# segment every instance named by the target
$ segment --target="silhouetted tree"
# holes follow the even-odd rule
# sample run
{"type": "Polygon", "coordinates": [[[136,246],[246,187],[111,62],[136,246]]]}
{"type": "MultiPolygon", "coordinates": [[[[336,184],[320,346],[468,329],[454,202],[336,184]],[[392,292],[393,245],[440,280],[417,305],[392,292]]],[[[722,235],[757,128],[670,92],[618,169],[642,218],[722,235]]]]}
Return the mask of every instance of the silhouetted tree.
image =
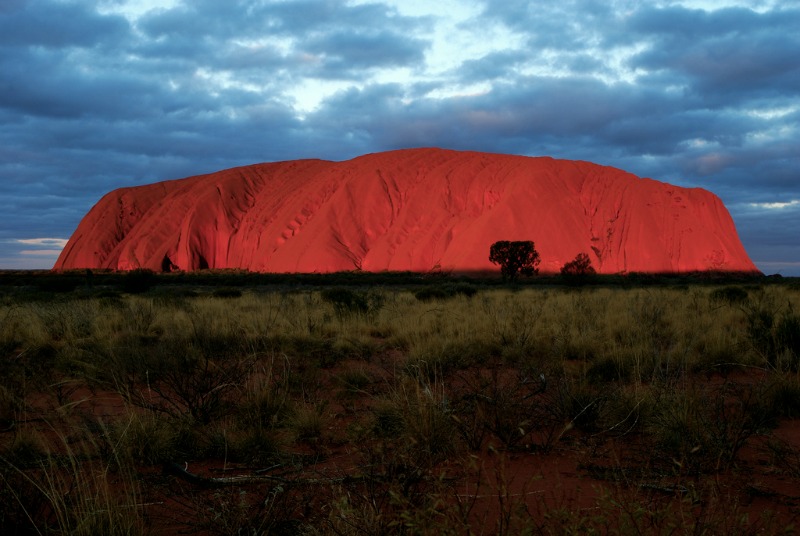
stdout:
{"type": "Polygon", "coordinates": [[[520,274],[529,276],[538,273],[538,265],[540,262],[540,256],[535,247],[534,242],[530,241],[498,241],[491,245],[489,258],[490,262],[500,265],[502,274],[504,279],[515,280],[520,274]]]}
{"type": "Polygon", "coordinates": [[[560,271],[563,276],[568,277],[582,277],[591,275],[595,275],[596,271],[591,264],[591,260],[587,253],[579,253],[574,260],[564,264],[560,271]]]}

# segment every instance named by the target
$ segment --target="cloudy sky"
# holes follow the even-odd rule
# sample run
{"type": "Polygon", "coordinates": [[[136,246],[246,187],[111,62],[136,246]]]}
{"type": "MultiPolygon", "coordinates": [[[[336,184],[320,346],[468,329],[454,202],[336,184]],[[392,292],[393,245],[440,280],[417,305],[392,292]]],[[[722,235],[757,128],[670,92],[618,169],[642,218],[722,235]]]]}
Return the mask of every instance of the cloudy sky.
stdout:
{"type": "Polygon", "coordinates": [[[800,0],[695,0],[689,1],[565,0],[1,0],[0,5],[0,268],[49,268],[82,217],[103,194],[115,188],[204,173],[239,165],[311,157],[342,161],[368,152],[426,146],[587,160],[683,186],[703,187],[719,195],[728,206],[750,256],[764,273],[800,274],[800,0]]]}

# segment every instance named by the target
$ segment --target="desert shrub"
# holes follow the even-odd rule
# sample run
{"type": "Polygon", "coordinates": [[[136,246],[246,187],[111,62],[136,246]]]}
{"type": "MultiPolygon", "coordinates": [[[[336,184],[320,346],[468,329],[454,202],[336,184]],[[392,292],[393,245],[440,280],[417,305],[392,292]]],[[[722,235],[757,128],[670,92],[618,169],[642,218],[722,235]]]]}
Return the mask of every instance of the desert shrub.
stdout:
{"type": "Polygon", "coordinates": [[[573,283],[584,281],[591,276],[595,275],[596,271],[592,265],[588,254],[584,253],[579,253],[574,260],[566,263],[560,269],[561,276],[568,282],[573,283]]]}
{"type": "Polygon", "coordinates": [[[242,292],[240,289],[228,287],[220,287],[222,288],[217,288],[212,291],[212,296],[216,298],[238,298],[242,296],[242,292]]]}
{"type": "Polygon", "coordinates": [[[92,293],[92,298],[97,301],[98,307],[100,310],[104,309],[111,310],[121,308],[124,306],[124,296],[120,291],[112,289],[98,289],[92,293]]]}
{"type": "Polygon", "coordinates": [[[177,311],[192,311],[191,302],[194,298],[200,297],[200,293],[193,289],[177,287],[178,288],[162,287],[149,293],[154,304],[160,308],[171,309],[177,311]]]}
{"type": "Polygon", "coordinates": [[[87,338],[93,334],[94,321],[97,315],[95,303],[86,301],[60,302],[38,304],[30,310],[38,319],[51,341],[61,341],[71,339],[87,338]]]}
{"type": "Polygon", "coordinates": [[[192,516],[191,532],[223,536],[228,535],[267,535],[286,536],[304,533],[296,517],[303,511],[309,502],[309,497],[302,496],[297,490],[278,485],[267,490],[250,493],[243,489],[221,490],[199,500],[196,504],[196,510],[192,516]]]}
{"type": "Polygon", "coordinates": [[[335,377],[337,383],[341,386],[344,396],[349,398],[364,393],[366,388],[373,382],[372,376],[361,366],[356,368],[348,368],[335,377]]]}
{"type": "Polygon", "coordinates": [[[539,443],[540,448],[550,448],[555,432],[556,423],[561,418],[552,414],[544,394],[548,388],[546,377],[527,374],[520,370],[508,371],[493,368],[487,371],[476,369],[458,374],[457,387],[452,388],[452,418],[459,433],[471,449],[479,449],[489,433],[505,448],[516,448],[520,445],[539,443]]]}
{"type": "Polygon", "coordinates": [[[346,357],[367,360],[381,349],[381,344],[368,337],[347,337],[335,340],[332,345],[334,361],[342,357],[346,357]]]}
{"type": "MultiPolygon", "coordinates": [[[[35,309],[29,311],[20,309],[5,317],[5,322],[0,311],[0,372],[3,384],[15,398],[20,399],[29,391],[44,388],[52,380],[54,369],[65,342],[53,338],[47,333],[43,321],[35,309]]],[[[70,330],[68,319],[62,326],[66,331],[70,330]]]]}
{"type": "Polygon", "coordinates": [[[800,316],[795,313],[790,302],[783,310],[775,304],[774,299],[762,295],[759,299],[748,302],[743,308],[746,316],[747,334],[752,348],[771,368],[786,369],[797,371],[800,367],[800,316]]]}
{"type": "Polygon", "coordinates": [[[130,332],[139,335],[148,335],[155,321],[157,308],[152,300],[138,298],[126,300],[120,312],[122,313],[124,325],[130,332]]]}
{"type": "MultiPolygon", "coordinates": [[[[15,422],[17,413],[24,408],[23,400],[13,391],[18,391],[4,385],[0,385],[0,430],[11,429],[15,422]]],[[[2,376],[8,381],[10,376],[2,376]]]]}
{"type": "Polygon", "coordinates": [[[417,300],[425,302],[436,300],[440,300],[448,298],[451,296],[445,289],[436,287],[425,287],[415,292],[414,296],[417,300]]]}
{"type": "Polygon", "coordinates": [[[345,318],[352,315],[358,315],[368,317],[373,317],[383,306],[383,296],[376,292],[368,292],[356,291],[345,288],[336,287],[326,289],[321,292],[321,297],[323,301],[329,303],[333,306],[335,314],[341,319],[345,318]]]}
{"type": "Polygon", "coordinates": [[[753,308],[747,311],[747,333],[752,346],[769,364],[774,366],[777,361],[774,333],[775,315],[774,311],[763,308],[753,308]]]}
{"type": "Polygon", "coordinates": [[[18,466],[6,458],[0,458],[0,471],[3,477],[0,483],[0,495],[11,498],[18,513],[25,517],[8,520],[4,510],[1,528],[4,534],[22,534],[131,535],[144,533],[144,522],[137,479],[124,463],[120,463],[114,451],[110,452],[110,460],[97,455],[110,444],[106,429],[102,429],[88,440],[77,443],[64,435],[46,443],[43,448],[45,455],[36,461],[36,469],[18,466]],[[6,486],[14,485],[9,494],[6,486]]]}
{"type": "Polygon", "coordinates": [[[14,308],[0,308],[0,359],[4,359],[9,354],[20,346],[22,337],[17,327],[17,320],[13,314],[14,308]]]}
{"type": "Polygon", "coordinates": [[[122,276],[120,286],[123,291],[130,294],[139,294],[148,291],[158,283],[158,277],[152,270],[144,269],[136,269],[127,272],[122,276]]]}
{"type": "Polygon", "coordinates": [[[403,370],[412,377],[432,380],[438,376],[445,377],[454,371],[467,368],[485,360],[496,352],[494,345],[480,340],[463,340],[443,338],[432,338],[423,340],[414,341],[409,349],[407,359],[403,370]]]}
{"type": "Polygon", "coordinates": [[[768,412],[776,417],[780,417],[796,419],[800,417],[800,379],[795,375],[790,376],[779,376],[772,381],[767,389],[765,404],[768,412]]]}
{"type": "Polygon", "coordinates": [[[631,377],[632,373],[631,366],[629,362],[619,360],[612,357],[604,357],[592,361],[586,372],[587,379],[590,384],[598,384],[618,381],[627,382],[631,377]]]}
{"type": "Polygon", "coordinates": [[[414,293],[415,298],[420,301],[425,302],[447,299],[459,295],[469,298],[473,297],[478,291],[474,285],[467,283],[456,283],[437,286],[427,286],[420,289],[414,293]]]}
{"type": "Polygon", "coordinates": [[[369,305],[364,293],[354,291],[344,288],[330,288],[321,291],[321,298],[326,302],[332,304],[337,315],[344,316],[350,314],[363,314],[367,312],[369,305]]]}
{"type": "Polygon", "coordinates": [[[0,453],[1,461],[5,464],[18,468],[28,468],[38,466],[41,461],[46,459],[48,455],[47,448],[43,438],[37,433],[26,430],[22,430],[14,434],[9,444],[5,446],[0,453]]]}
{"type": "Polygon", "coordinates": [[[130,412],[127,420],[123,420],[115,424],[110,431],[118,447],[120,455],[135,462],[153,465],[162,463],[174,459],[178,453],[180,438],[181,423],[157,413],[146,413],[130,412]]]}
{"type": "Polygon", "coordinates": [[[265,465],[278,462],[285,457],[289,442],[281,431],[272,428],[257,426],[237,427],[227,436],[224,455],[232,462],[260,465],[265,465]]]}
{"type": "Polygon", "coordinates": [[[723,304],[732,306],[742,304],[748,299],[748,293],[744,288],[737,286],[726,286],[713,290],[709,295],[710,301],[715,304],[723,304]]]}
{"type": "Polygon", "coordinates": [[[261,428],[274,428],[285,426],[293,411],[293,403],[289,392],[288,379],[276,381],[270,379],[262,382],[247,390],[244,401],[235,409],[241,427],[251,426],[261,428]]]}
{"type": "Polygon", "coordinates": [[[571,427],[573,426],[585,432],[595,432],[599,429],[604,405],[608,397],[596,387],[580,380],[564,379],[558,383],[556,403],[554,409],[557,415],[562,415],[564,420],[571,427]]]}
{"type": "Polygon", "coordinates": [[[504,354],[510,357],[518,357],[532,351],[537,326],[544,310],[544,305],[547,295],[534,299],[518,299],[500,304],[484,302],[483,307],[488,318],[492,334],[492,341],[504,354]]]}
{"type": "Polygon", "coordinates": [[[187,313],[189,323],[188,340],[186,334],[172,334],[174,339],[179,340],[183,339],[187,343],[196,351],[206,356],[215,358],[228,357],[240,357],[244,354],[253,352],[253,340],[248,337],[239,322],[240,314],[230,310],[226,304],[220,303],[216,300],[205,300],[201,302],[192,304],[192,308],[187,313]]]}
{"type": "Polygon", "coordinates": [[[213,358],[182,341],[168,339],[145,352],[123,353],[121,349],[115,349],[112,353],[111,380],[116,389],[130,402],[140,407],[178,417],[187,414],[201,423],[207,423],[223,414],[229,402],[228,398],[231,393],[241,389],[251,370],[253,363],[252,356],[227,356],[213,358]]]}
{"type": "Polygon", "coordinates": [[[764,403],[765,394],[762,386],[740,385],[730,383],[713,392],[702,392],[693,387],[680,391],[665,392],[658,400],[648,429],[656,441],[655,457],[664,456],[660,459],[673,459],[684,470],[691,472],[713,472],[725,470],[733,464],[739,451],[751,436],[772,424],[772,415],[769,408],[764,403]]]}
{"type": "Polygon", "coordinates": [[[455,295],[461,295],[470,298],[474,296],[478,293],[478,289],[475,285],[468,283],[461,282],[463,283],[456,283],[452,285],[448,285],[448,289],[455,295]]]}
{"type": "Polygon", "coordinates": [[[289,418],[289,425],[298,441],[306,443],[316,443],[322,438],[325,421],[325,403],[311,404],[298,404],[294,408],[292,414],[289,418]]]}
{"type": "Polygon", "coordinates": [[[68,293],[74,291],[77,287],[86,282],[86,279],[76,275],[56,274],[47,274],[37,280],[37,286],[40,291],[52,293],[68,293]]]}
{"type": "Polygon", "coordinates": [[[625,436],[629,434],[641,432],[651,421],[655,408],[654,398],[649,389],[644,389],[639,386],[633,387],[628,386],[616,389],[607,396],[603,405],[600,420],[603,433],[612,436],[625,436]]]}
{"type": "Polygon", "coordinates": [[[48,510],[47,497],[36,488],[35,484],[20,468],[10,464],[4,460],[0,459],[0,531],[5,534],[43,534],[46,528],[42,526],[42,518],[48,510]]]}
{"type": "Polygon", "coordinates": [[[405,427],[405,421],[401,410],[397,405],[393,404],[389,401],[385,401],[375,405],[372,409],[374,421],[372,428],[373,432],[380,438],[393,438],[398,437],[405,427]]]}
{"type": "Polygon", "coordinates": [[[402,455],[408,464],[421,468],[429,468],[445,460],[457,451],[457,445],[453,440],[455,433],[442,384],[422,383],[410,380],[401,383],[392,394],[390,401],[402,416],[401,442],[406,446],[402,455]]]}
{"type": "Polygon", "coordinates": [[[783,362],[788,365],[791,370],[797,370],[800,366],[800,315],[795,314],[791,306],[781,314],[775,329],[776,348],[782,353],[783,362]]]}

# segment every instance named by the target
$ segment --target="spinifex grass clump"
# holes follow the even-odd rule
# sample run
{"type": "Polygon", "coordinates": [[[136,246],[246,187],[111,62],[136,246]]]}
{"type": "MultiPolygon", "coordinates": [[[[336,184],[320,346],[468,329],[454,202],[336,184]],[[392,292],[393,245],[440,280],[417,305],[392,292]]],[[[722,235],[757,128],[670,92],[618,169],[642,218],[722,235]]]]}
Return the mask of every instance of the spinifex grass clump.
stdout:
{"type": "Polygon", "coordinates": [[[650,418],[649,433],[655,440],[654,461],[663,463],[668,460],[683,472],[715,472],[727,469],[734,463],[738,452],[752,436],[767,429],[773,422],[773,409],[765,405],[767,399],[761,385],[754,386],[731,384],[726,384],[710,391],[701,391],[697,386],[685,390],[662,393],[650,418]]]}
{"type": "Polygon", "coordinates": [[[330,288],[322,291],[321,296],[324,301],[333,305],[334,311],[339,318],[343,318],[349,315],[360,315],[368,317],[374,316],[381,308],[383,301],[381,295],[374,292],[356,291],[345,288],[330,288]]]}
{"type": "Polygon", "coordinates": [[[21,458],[21,453],[14,450],[6,450],[0,454],[0,495],[3,499],[3,505],[0,509],[0,528],[4,534],[50,533],[84,535],[132,535],[145,533],[145,522],[142,510],[139,484],[132,467],[120,452],[105,429],[100,426],[97,434],[74,437],[50,434],[54,439],[39,436],[36,440],[37,448],[21,458]]]}

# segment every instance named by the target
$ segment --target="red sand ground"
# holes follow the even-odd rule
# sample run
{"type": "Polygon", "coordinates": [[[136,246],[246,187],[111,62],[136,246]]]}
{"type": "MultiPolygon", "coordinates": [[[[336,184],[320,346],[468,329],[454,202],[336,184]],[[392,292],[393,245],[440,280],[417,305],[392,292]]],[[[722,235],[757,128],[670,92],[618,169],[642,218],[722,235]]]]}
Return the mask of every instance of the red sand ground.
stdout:
{"type": "Polygon", "coordinates": [[[686,189],[587,162],[432,149],[413,149],[366,155],[346,162],[303,160],[253,165],[195,177],[112,191],[86,214],[53,268],[57,270],[84,268],[184,270],[233,268],[269,272],[331,272],[351,270],[429,271],[436,269],[459,272],[497,270],[488,260],[489,245],[498,240],[533,240],[542,257],[541,271],[554,272],[581,252],[588,253],[598,273],[642,272],[757,271],[740,243],[733,222],[719,198],[703,189],[686,189]]]}
{"type": "MultiPolygon", "coordinates": [[[[672,511],[666,518],[672,523],[684,517],[689,528],[694,520],[706,521],[712,534],[739,533],[746,526],[746,533],[776,534],[800,526],[800,474],[800,420],[784,420],[768,435],[751,437],[729,469],[681,475],[679,470],[660,477],[657,470],[637,465],[646,453],[635,437],[592,437],[576,430],[568,431],[548,452],[519,450],[509,451],[487,447],[458,456],[458,461],[439,464],[432,472],[435,481],[455,483],[443,496],[449,501],[438,508],[453,515],[461,504],[475,534],[496,534],[506,518],[513,524],[506,533],[515,534],[514,526],[531,528],[543,522],[551,530],[558,526],[559,510],[570,527],[580,519],[606,519],[610,532],[628,526],[623,533],[647,533],[665,529],[657,517],[642,516],[642,512],[672,511]],[[789,455],[789,465],[783,465],[768,444],[781,443],[789,455]],[[642,481],[639,469],[647,469],[653,479],[642,481]],[[771,517],[762,522],[761,517],[766,511],[771,517]],[[631,470],[630,481],[624,471],[631,470]]],[[[362,453],[346,438],[348,426],[369,411],[368,399],[355,399],[345,403],[332,396],[327,413],[327,426],[321,443],[314,446],[295,444],[292,448],[298,458],[318,458],[287,477],[286,488],[304,496],[300,503],[310,511],[290,510],[297,519],[319,515],[341,491],[333,481],[366,472],[362,453]]],[[[137,468],[141,477],[143,508],[154,534],[194,533],[207,534],[208,511],[229,499],[234,503],[244,494],[260,501],[275,489],[276,482],[271,480],[232,487],[205,489],[174,475],[163,474],[159,466],[137,468]]],[[[129,410],[115,392],[91,391],[82,386],[69,394],[70,407],[90,420],[113,421],[129,410]]],[[[218,459],[176,460],[190,472],[208,478],[259,475],[255,468],[218,459]]],[[[734,381],[744,383],[759,381],[759,373],[741,373],[734,381]]],[[[357,495],[359,483],[350,483],[346,489],[357,495]]],[[[46,414],[49,401],[41,399],[39,407],[46,414]]],[[[710,388],[723,380],[713,377],[710,388]]],[[[329,371],[334,378],[339,368],[329,371]]],[[[283,465],[276,472],[285,472],[283,465]]]]}

